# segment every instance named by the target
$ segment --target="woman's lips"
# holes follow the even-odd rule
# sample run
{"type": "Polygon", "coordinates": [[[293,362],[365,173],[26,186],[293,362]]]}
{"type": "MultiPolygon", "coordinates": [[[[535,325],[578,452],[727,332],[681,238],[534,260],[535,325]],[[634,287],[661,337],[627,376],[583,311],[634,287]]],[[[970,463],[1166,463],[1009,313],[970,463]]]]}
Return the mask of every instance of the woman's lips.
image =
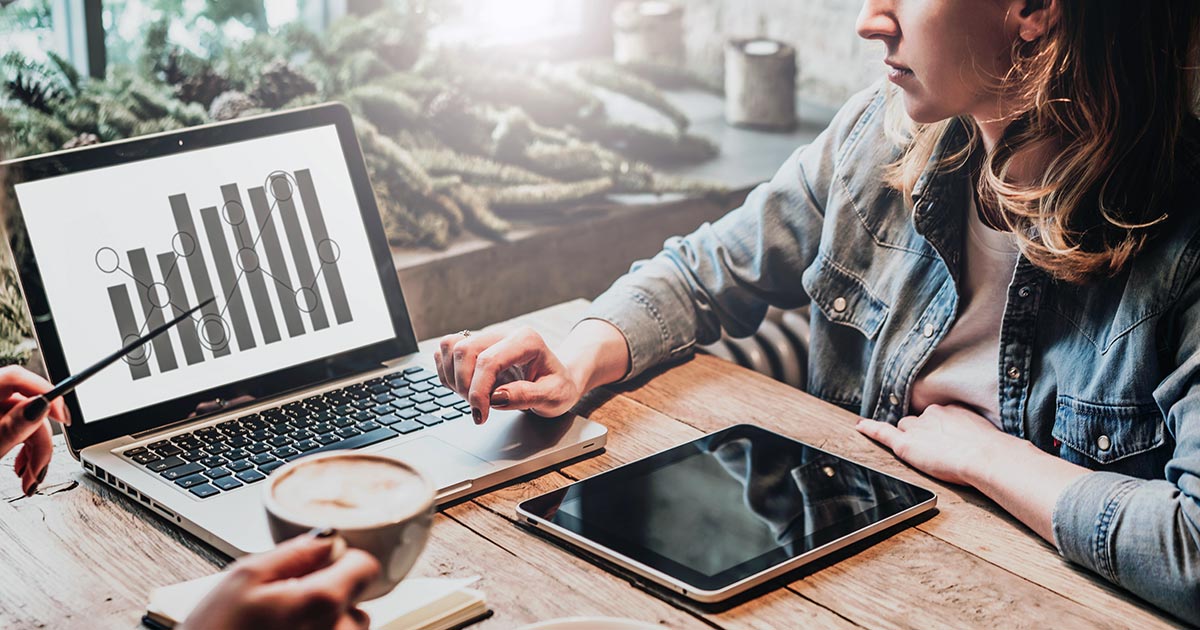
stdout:
{"type": "Polygon", "coordinates": [[[901,66],[890,66],[888,74],[888,79],[894,83],[898,84],[911,78],[914,76],[911,69],[901,66]]]}

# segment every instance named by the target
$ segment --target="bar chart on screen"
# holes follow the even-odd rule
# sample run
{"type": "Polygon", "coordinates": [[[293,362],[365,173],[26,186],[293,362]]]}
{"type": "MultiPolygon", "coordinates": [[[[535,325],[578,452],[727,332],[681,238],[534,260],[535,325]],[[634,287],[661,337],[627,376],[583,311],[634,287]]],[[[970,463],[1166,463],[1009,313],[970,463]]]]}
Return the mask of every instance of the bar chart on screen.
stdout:
{"type": "Polygon", "coordinates": [[[198,364],[213,361],[350,322],[354,319],[338,263],[342,253],[338,241],[331,237],[313,178],[308,169],[269,172],[260,184],[243,188],[237,183],[224,184],[199,203],[184,194],[174,194],[161,201],[169,208],[176,230],[169,243],[120,251],[103,245],[94,252],[97,271],[118,279],[106,287],[113,322],[123,344],[208,298],[217,298],[189,321],[145,345],[125,358],[131,377],[136,380],[198,364]]]}

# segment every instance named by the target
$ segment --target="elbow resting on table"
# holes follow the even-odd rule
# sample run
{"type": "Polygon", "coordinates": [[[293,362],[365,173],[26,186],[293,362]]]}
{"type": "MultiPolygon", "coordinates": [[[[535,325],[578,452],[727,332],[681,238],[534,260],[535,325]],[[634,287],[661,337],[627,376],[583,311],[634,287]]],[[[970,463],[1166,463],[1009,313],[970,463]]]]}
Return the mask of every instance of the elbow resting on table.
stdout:
{"type": "Polygon", "coordinates": [[[1166,480],[1144,480],[1107,472],[1095,472],[1079,478],[1063,492],[1054,511],[1055,542],[1063,556],[1094,571],[1148,601],[1193,624],[1200,624],[1200,479],[1184,473],[1176,484],[1166,480]]]}

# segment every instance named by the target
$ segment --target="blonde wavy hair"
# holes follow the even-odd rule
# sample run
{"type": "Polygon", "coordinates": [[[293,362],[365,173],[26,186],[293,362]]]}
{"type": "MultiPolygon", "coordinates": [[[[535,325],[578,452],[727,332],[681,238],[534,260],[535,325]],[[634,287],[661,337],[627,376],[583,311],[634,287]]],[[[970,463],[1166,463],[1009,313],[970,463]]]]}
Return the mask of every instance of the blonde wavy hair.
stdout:
{"type": "Polygon", "coordinates": [[[1012,69],[996,81],[995,90],[1016,105],[1002,139],[991,152],[984,151],[974,119],[966,117],[919,125],[907,118],[897,97],[890,98],[888,117],[891,136],[904,150],[901,158],[889,168],[888,183],[902,193],[910,210],[913,206],[912,191],[946,135],[958,124],[967,129],[967,143],[939,159],[934,168],[945,171],[970,167],[985,219],[994,227],[1012,232],[1024,257],[1060,280],[1078,283],[1119,273],[1168,223],[1167,206],[1177,183],[1198,165],[1196,105],[1198,27],[1200,23],[1200,2],[1193,0],[1058,0],[1061,14],[1049,31],[1036,41],[1014,43],[1012,69]],[[1015,164],[1037,152],[1043,156],[1049,148],[1044,174],[1034,181],[1017,181],[1010,175],[1015,164]]]}

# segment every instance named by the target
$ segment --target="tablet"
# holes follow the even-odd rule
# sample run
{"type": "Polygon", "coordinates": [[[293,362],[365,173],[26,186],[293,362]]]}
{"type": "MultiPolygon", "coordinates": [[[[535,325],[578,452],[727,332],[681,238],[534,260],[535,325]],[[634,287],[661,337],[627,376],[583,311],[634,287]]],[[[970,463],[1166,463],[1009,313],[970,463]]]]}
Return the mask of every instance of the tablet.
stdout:
{"type": "Polygon", "coordinates": [[[698,602],[719,602],[834,551],[935,508],[936,496],[930,491],[756,426],[736,425],[523,502],[517,508],[523,522],[698,602]]]}

